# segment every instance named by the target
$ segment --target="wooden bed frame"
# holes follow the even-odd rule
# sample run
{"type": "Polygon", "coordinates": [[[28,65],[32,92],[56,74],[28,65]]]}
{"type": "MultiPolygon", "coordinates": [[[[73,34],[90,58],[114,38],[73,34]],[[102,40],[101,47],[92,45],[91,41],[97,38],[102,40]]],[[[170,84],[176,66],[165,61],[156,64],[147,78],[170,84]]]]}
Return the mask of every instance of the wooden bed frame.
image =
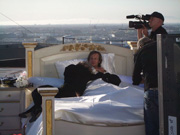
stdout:
{"type": "MultiPolygon", "coordinates": [[[[55,61],[61,61],[75,59],[86,58],[91,50],[96,50],[102,53],[115,53],[115,69],[117,74],[126,75],[131,76],[133,71],[133,54],[136,48],[135,43],[133,42],[129,42],[131,49],[129,49],[112,45],[97,44],[85,43],[67,44],[63,45],[59,45],[48,47],[34,51],[35,46],[36,47],[37,43],[22,43],[26,49],[26,69],[28,73],[28,77],[52,77],[57,78],[59,77],[57,71],[55,67],[55,61]]],[[[144,123],[139,123],[131,125],[123,125],[119,127],[107,127],[87,125],[80,124],[59,120],[54,120],[54,114],[52,110],[54,110],[54,97],[59,89],[55,88],[38,88],[39,91],[43,98],[43,104],[42,102],[43,112],[43,135],[88,135],[127,135],[145,135],[144,128],[144,123]]]]}

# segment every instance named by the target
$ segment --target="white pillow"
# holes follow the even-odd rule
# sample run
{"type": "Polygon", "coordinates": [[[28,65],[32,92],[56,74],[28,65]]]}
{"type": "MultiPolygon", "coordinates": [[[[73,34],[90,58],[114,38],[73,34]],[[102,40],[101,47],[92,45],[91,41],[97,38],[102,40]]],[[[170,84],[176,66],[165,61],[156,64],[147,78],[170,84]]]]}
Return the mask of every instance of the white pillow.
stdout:
{"type": "Polygon", "coordinates": [[[108,73],[115,74],[115,68],[114,55],[115,57],[114,53],[110,53],[106,54],[102,54],[102,64],[101,65],[108,73]]]}
{"type": "MultiPolygon", "coordinates": [[[[116,73],[115,72],[114,56],[116,56],[112,53],[107,53],[109,54],[102,54],[102,62],[101,66],[108,72],[112,74],[116,73]]],[[[69,66],[70,64],[74,64],[74,65],[78,64],[78,63],[83,61],[87,61],[87,59],[85,58],[83,59],[77,59],[62,61],[57,61],[55,64],[59,77],[60,78],[64,79],[64,73],[65,67],[69,66]]]]}
{"type": "Polygon", "coordinates": [[[59,77],[59,78],[64,79],[64,72],[66,67],[72,64],[76,65],[77,64],[80,62],[86,61],[86,59],[73,59],[73,60],[59,61],[58,60],[55,64],[59,77]]]}
{"type": "Polygon", "coordinates": [[[32,86],[36,88],[43,85],[50,85],[55,87],[59,87],[63,85],[64,84],[64,80],[63,79],[55,78],[41,77],[32,77],[28,79],[28,83],[30,83],[34,85],[32,86]]]}

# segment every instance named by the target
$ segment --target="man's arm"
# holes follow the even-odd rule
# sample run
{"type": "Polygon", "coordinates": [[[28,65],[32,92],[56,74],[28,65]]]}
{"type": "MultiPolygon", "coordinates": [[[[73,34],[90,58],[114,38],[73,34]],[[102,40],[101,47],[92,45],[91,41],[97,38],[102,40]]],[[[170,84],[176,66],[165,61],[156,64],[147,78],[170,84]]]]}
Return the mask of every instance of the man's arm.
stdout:
{"type": "Polygon", "coordinates": [[[143,29],[137,29],[137,36],[138,40],[143,37],[142,30],[143,29]]]}
{"type": "Polygon", "coordinates": [[[137,36],[138,40],[143,37],[143,35],[147,37],[148,37],[148,30],[143,24],[143,28],[139,29],[137,29],[137,36]]]}
{"type": "Polygon", "coordinates": [[[132,79],[133,83],[133,85],[139,85],[141,83],[142,79],[141,73],[142,71],[142,66],[141,57],[141,53],[140,51],[137,55],[137,58],[135,62],[133,73],[132,79]]]}

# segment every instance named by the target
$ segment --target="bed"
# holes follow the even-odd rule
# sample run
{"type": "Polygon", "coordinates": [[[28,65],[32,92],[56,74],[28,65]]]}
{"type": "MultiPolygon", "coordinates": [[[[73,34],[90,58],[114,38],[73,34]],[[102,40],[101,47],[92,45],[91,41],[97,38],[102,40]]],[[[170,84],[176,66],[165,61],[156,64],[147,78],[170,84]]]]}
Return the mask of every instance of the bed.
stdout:
{"type": "MultiPolygon", "coordinates": [[[[100,134],[107,135],[144,135],[143,108],[143,87],[133,86],[125,79],[130,80],[133,69],[133,51],[129,49],[111,45],[84,43],[69,44],[52,46],[34,51],[37,43],[24,43],[26,50],[26,70],[28,73],[29,80],[37,87],[45,82],[47,83],[53,84],[54,88],[40,88],[38,89],[43,98],[43,114],[33,123],[27,123],[26,128],[26,135],[38,134],[61,135],[102,135],[100,134]],[[88,85],[83,97],[78,97],[58,99],[54,99],[54,95],[58,92],[56,87],[63,84],[63,75],[64,67],[69,64],[73,64],[86,59],[90,51],[95,50],[102,52],[103,58],[103,66],[109,72],[119,75],[122,81],[119,87],[105,82],[100,79],[96,80],[88,85]]],[[[22,121],[27,121],[28,119],[22,121]]]]}

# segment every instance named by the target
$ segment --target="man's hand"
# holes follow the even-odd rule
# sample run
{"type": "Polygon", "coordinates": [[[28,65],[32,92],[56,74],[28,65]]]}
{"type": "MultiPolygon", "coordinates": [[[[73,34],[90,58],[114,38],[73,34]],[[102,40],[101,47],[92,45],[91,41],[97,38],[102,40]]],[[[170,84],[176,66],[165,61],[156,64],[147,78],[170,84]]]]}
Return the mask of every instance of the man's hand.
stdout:
{"type": "Polygon", "coordinates": [[[97,69],[96,67],[96,71],[104,73],[105,72],[107,71],[102,67],[98,67],[97,69]]]}

